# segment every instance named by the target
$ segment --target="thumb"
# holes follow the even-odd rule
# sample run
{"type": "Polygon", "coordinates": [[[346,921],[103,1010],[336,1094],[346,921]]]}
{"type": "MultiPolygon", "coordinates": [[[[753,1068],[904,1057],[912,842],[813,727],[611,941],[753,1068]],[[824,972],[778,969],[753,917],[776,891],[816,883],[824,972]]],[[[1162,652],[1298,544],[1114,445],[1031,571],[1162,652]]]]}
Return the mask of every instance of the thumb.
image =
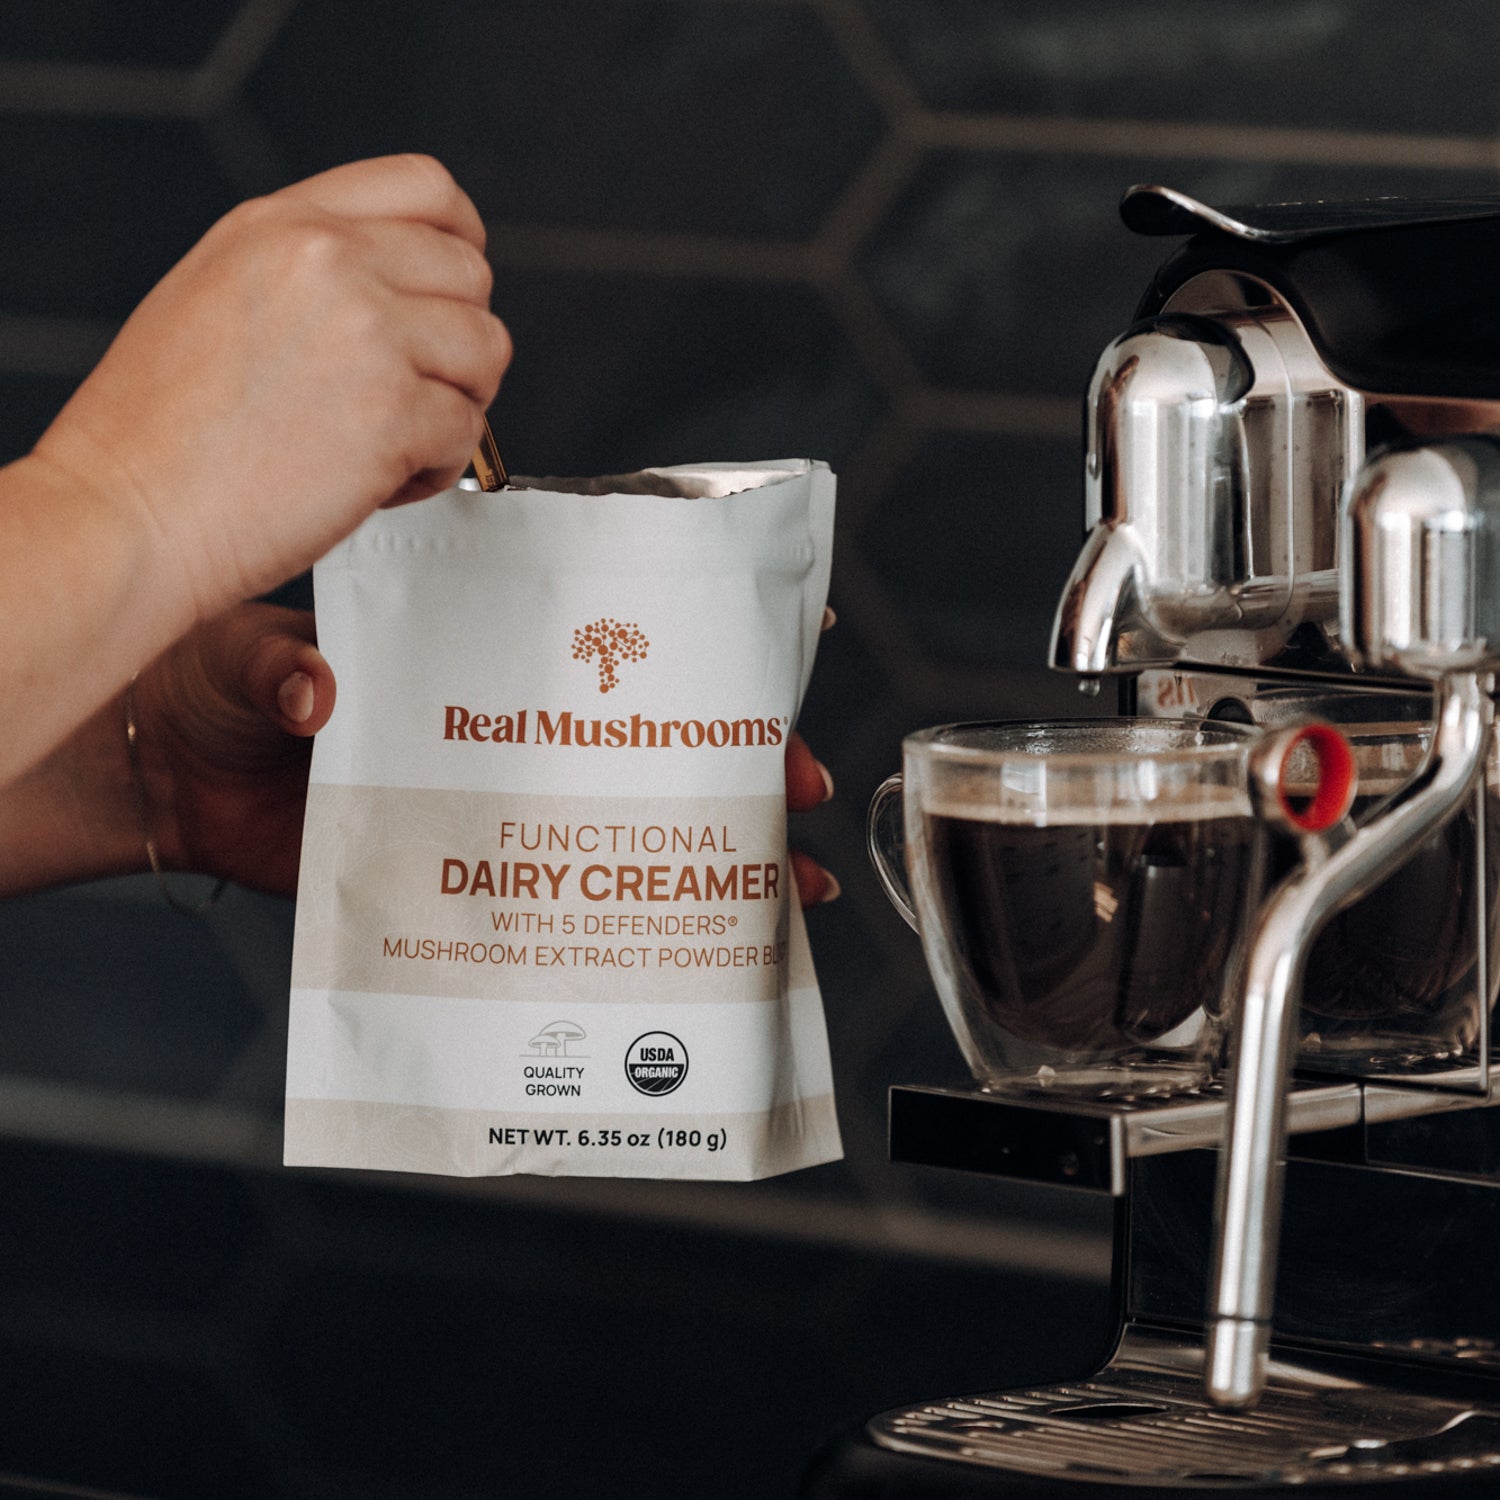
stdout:
{"type": "Polygon", "coordinates": [[[312,613],[247,602],[208,622],[163,655],[142,680],[142,695],[158,703],[163,721],[171,726],[182,748],[206,764],[249,773],[282,762],[290,739],[307,739],[325,725],[333,710],[335,687],[333,670],[317,649],[312,613]]]}
{"type": "Polygon", "coordinates": [[[309,738],[326,725],[335,705],[336,687],[333,670],[316,647],[312,617],[303,612],[276,609],[268,606],[247,610],[224,647],[243,651],[239,682],[245,698],[260,716],[290,735],[309,738]]]}

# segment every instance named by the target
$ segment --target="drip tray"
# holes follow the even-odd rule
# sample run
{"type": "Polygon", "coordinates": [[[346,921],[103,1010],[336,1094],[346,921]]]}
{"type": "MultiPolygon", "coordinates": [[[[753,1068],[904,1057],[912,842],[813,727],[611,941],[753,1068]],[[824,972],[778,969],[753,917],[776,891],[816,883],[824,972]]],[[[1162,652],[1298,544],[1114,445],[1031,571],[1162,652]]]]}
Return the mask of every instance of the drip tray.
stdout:
{"type": "Polygon", "coordinates": [[[1114,1362],[1095,1377],[1079,1382],[960,1398],[890,1411],[870,1421],[868,1432],[875,1444],[888,1450],[1020,1473],[1104,1484],[1234,1488],[1275,1484],[1320,1485],[1490,1473],[1500,1490],[1500,1405],[1444,1399],[1278,1360],[1265,1396],[1252,1412],[1226,1412],[1206,1404],[1196,1352],[1165,1345],[1147,1349],[1129,1335],[1114,1362]],[[1140,1363],[1139,1356],[1165,1353],[1180,1369],[1140,1363]]]}

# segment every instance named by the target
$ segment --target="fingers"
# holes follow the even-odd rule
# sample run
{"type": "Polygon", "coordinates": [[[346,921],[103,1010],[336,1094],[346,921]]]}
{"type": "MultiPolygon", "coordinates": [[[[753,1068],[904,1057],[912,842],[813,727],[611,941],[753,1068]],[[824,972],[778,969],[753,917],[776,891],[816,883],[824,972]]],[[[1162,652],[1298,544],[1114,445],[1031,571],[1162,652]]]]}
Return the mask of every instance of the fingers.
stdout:
{"type": "Polygon", "coordinates": [[[788,740],[785,762],[786,794],[789,808],[794,811],[808,811],[831,799],[834,789],[831,774],[813,755],[800,733],[793,731],[788,740]]]}
{"type": "Polygon", "coordinates": [[[320,272],[326,259],[347,276],[373,277],[399,298],[381,317],[390,332],[405,331],[412,366],[421,374],[452,384],[485,409],[493,400],[513,352],[508,330],[488,309],[494,276],[483,254],[484,232],[476,210],[440,163],[423,156],[400,156],[352,163],[298,183],[265,201],[312,206],[346,223],[308,223],[310,257],[320,272]]]}
{"type": "Polygon", "coordinates": [[[407,416],[413,430],[424,435],[422,446],[408,448],[399,471],[408,477],[380,504],[387,509],[432,496],[454,485],[469,466],[482,429],[483,404],[442,378],[424,378],[409,392],[407,416]]]}
{"type": "Polygon", "coordinates": [[[486,233],[477,209],[440,162],[428,156],[407,154],[350,162],[282,189],[272,197],[309,204],[332,213],[361,218],[390,218],[422,221],[456,235],[482,251],[486,233]]]}
{"type": "Polygon", "coordinates": [[[801,905],[805,908],[834,901],[842,892],[837,880],[830,872],[801,851],[794,849],[790,851],[790,862],[801,905]]]}
{"type": "Polygon", "coordinates": [[[406,338],[408,359],[418,374],[450,384],[468,397],[483,411],[493,402],[511,355],[510,337],[501,320],[486,311],[464,303],[438,298],[427,298],[420,318],[410,320],[406,338]]]}
{"type": "Polygon", "coordinates": [[[410,294],[445,297],[487,308],[493,287],[493,273],[487,258],[474,244],[428,224],[402,220],[354,221],[346,229],[359,246],[362,263],[394,290],[410,294]]]}
{"type": "Polygon", "coordinates": [[[402,322],[409,330],[409,356],[418,372],[453,384],[485,409],[492,402],[514,352],[508,329],[488,308],[493,277],[489,264],[474,246],[425,224],[388,221],[359,227],[363,263],[400,298],[421,300],[401,304],[421,313],[402,322]]]}
{"type": "MultiPolygon", "coordinates": [[[[785,761],[785,777],[788,808],[792,811],[808,811],[829,800],[834,790],[831,774],[815,757],[800,734],[793,730],[788,740],[785,761]]],[[[840,893],[839,883],[832,874],[805,854],[795,849],[790,852],[791,868],[802,906],[807,907],[834,900],[840,893]]]]}

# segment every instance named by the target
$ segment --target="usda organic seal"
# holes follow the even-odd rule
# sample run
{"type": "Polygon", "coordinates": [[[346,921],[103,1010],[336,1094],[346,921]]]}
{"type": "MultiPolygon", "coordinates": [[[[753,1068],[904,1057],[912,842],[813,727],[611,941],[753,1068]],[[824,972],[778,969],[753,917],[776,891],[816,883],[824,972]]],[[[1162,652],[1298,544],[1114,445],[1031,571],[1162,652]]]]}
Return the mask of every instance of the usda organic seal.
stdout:
{"type": "Polygon", "coordinates": [[[643,1094],[657,1096],[668,1094],[679,1087],[688,1072],[688,1056],[683,1043],[671,1033],[654,1031],[642,1035],[633,1042],[627,1051],[625,1062],[626,1076],[632,1087],[643,1094]]]}

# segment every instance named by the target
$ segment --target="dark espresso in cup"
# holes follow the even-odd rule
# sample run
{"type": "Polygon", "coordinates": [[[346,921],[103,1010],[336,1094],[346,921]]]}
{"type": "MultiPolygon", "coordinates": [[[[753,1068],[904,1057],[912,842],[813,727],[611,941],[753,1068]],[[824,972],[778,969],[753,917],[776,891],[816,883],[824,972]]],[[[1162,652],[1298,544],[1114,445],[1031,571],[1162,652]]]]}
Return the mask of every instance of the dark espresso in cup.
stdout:
{"type": "Polygon", "coordinates": [[[1110,1056],[1146,1048],[1203,1012],[1216,1015],[1248,912],[1260,895],[1256,824],[1219,788],[1207,787],[1199,804],[1172,808],[1168,816],[1145,822],[1074,811],[1072,821],[1044,826],[998,821],[992,813],[943,806],[924,810],[924,841],[954,966],[970,991],[969,1002],[1011,1037],[1076,1054],[1110,1056]]]}

